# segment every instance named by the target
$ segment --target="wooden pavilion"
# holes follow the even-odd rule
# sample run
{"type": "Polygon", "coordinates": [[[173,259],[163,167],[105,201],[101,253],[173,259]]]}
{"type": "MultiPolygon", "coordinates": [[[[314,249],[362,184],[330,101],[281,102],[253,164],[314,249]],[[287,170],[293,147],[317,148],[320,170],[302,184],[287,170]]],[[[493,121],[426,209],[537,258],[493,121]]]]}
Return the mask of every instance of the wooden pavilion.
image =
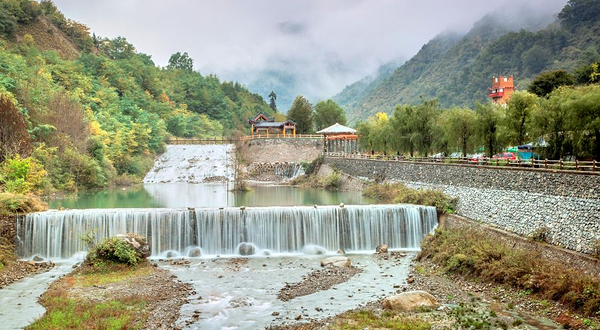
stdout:
{"type": "Polygon", "coordinates": [[[285,137],[286,135],[291,136],[296,136],[296,123],[290,120],[288,120],[281,122],[277,122],[272,118],[267,117],[265,114],[261,113],[252,118],[249,118],[248,122],[251,126],[251,136],[256,134],[269,136],[269,134],[281,134],[285,137]]]}
{"type": "Polygon", "coordinates": [[[337,123],[333,125],[317,132],[318,134],[322,134],[324,137],[325,143],[325,152],[335,152],[349,154],[358,152],[358,137],[355,130],[349,127],[337,123]]]}

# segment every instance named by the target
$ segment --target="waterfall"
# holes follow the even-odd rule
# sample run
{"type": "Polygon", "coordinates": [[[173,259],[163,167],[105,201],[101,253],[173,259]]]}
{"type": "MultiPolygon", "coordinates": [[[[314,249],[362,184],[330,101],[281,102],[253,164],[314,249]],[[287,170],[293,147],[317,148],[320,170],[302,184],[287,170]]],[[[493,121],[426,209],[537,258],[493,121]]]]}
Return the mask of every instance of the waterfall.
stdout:
{"type": "Polygon", "coordinates": [[[276,176],[284,177],[287,181],[288,180],[294,179],[303,174],[304,174],[304,171],[300,163],[284,163],[282,164],[276,164],[275,167],[274,172],[276,176]]]}
{"type": "Polygon", "coordinates": [[[275,253],[299,253],[307,246],[316,245],[334,252],[341,248],[347,251],[370,251],[380,244],[387,244],[391,248],[419,249],[421,239],[437,225],[436,208],[411,205],[366,205],[359,206],[277,207],[186,209],[141,209],[81,210],[52,211],[30,214],[17,220],[17,243],[19,256],[25,258],[37,255],[50,259],[68,258],[78,252],[86,250],[86,245],[81,238],[91,232],[98,240],[119,234],[134,232],[145,236],[149,241],[153,256],[160,256],[169,250],[183,255],[191,247],[200,247],[203,255],[236,255],[238,245],[243,242],[253,243],[258,249],[265,249],[275,253]]]}

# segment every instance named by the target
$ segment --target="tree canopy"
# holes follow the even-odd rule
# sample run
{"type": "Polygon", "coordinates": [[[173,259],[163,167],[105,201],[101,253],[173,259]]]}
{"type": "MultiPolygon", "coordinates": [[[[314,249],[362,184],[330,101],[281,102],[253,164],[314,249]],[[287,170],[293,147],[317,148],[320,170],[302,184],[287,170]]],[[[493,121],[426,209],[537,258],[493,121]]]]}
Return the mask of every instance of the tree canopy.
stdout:
{"type": "Polygon", "coordinates": [[[311,132],[312,128],[313,120],[313,108],[307,99],[300,95],[295,98],[290,109],[287,114],[287,119],[291,120],[295,122],[297,126],[297,133],[304,134],[311,132]]]}
{"type": "Polygon", "coordinates": [[[328,100],[319,102],[315,105],[314,122],[317,131],[338,123],[342,125],[346,125],[346,118],[344,109],[340,107],[337,103],[330,99],[328,100]]]}

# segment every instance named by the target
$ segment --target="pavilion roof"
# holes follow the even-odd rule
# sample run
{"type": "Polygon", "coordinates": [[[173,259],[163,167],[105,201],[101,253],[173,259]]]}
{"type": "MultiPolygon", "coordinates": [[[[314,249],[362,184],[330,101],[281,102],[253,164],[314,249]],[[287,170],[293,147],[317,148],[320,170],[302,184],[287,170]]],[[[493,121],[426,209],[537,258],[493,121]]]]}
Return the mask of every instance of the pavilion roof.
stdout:
{"type": "Polygon", "coordinates": [[[333,125],[321,130],[316,133],[320,134],[355,134],[356,130],[346,126],[337,123],[333,125]]]}

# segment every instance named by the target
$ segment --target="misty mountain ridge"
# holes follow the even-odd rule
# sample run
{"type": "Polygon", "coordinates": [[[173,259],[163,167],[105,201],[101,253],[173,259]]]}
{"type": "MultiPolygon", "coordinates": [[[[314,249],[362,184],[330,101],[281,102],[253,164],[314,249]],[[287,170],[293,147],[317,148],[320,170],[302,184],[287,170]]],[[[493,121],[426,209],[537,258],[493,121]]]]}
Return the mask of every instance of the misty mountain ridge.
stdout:
{"type": "MultiPolygon", "coordinates": [[[[362,87],[363,93],[355,93],[353,85],[348,86],[333,98],[345,108],[350,122],[354,123],[382,111],[390,113],[397,104],[417,104],[423,99],[437,98],[442,107],[461,106],[472,106],[477,102],[485,102],[487,98],[487,89],[493,75],[503,74],[514,75],[521,88],[530,81],[531,77],[556,64],[549,59],[544,64],[531,68],[523,68],[521,56],[542,40],[543,46],[560,44],[557,39],[561,39],[563,29],[557,22],[557,13],[536,9],[524,5],[490,13],[474,24],[467,33],[443,32],[424,45],[416,55],[399,67],[391,74],[385,74],[371,81],[368,87],[362,87]]],[[[553,49],[548,57],[554,58],[555,53],[553,49]]]]}

